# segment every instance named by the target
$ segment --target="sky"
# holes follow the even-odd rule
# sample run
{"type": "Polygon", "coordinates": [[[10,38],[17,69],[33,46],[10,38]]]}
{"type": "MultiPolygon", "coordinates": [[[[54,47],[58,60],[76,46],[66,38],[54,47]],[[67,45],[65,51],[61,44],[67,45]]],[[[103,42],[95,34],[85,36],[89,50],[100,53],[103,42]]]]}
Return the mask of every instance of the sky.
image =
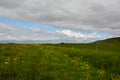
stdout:
{"type": "Polygon", "coordinates": [[[49,41],[56,42],[81,42],[79,43],[86,42],[92,42],[98,40],[106,39],[107,38],[116,37],[120,36],[120,0],[0,0],[0,40],[37,40],[46,41],[51,42],[49,41]]]}

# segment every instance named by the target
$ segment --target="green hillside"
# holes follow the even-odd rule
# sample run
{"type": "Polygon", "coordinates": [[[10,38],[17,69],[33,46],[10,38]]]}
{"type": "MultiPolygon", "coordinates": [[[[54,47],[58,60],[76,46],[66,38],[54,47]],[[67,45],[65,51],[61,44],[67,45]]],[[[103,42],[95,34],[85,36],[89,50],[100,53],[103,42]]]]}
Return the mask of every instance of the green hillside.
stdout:
{"type": "Polygon", "coordinates": [[[102,41],[99,43],[79,44],[33,44],[0,44],[0,80],[120,80],[120,38],[112,38],[114,39],[109,39],[102,41]]]}

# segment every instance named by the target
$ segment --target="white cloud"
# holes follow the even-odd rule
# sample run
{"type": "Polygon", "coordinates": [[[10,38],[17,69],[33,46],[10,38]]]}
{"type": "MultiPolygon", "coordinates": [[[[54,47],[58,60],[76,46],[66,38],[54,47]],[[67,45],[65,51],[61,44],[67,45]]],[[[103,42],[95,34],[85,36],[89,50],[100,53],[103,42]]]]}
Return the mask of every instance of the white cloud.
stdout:
{"type": "Polygon", "coordinates": [[[31,28],[29,29],[33,32],[40,32],[40,28],[31,28]]]}
{"type": "Polygon", "coordinates": [[[32,28],[25,29],[12,26],[6,24],[0,23],[0,40],[42,40],[46,41],[50,42],[48,41],[59,42],[90,42],[101,39],[103,39],[105,38],[100,35],[96,33],[82,34],[84,33],[76,32],[71,30],[65,29],[60,31],[58,30],[59,31],[49,32],[41,31],[41,29],[39,28],[34,27],[32,28]]]}
{"type": "Polygon", "coordinates": [[[79,32],[74,32],[70,30],[63,30],[62,33],[70,37],[76,38],[80,39],[78,38],[83,39],[87,39],[91,38],[95,39],[99,39],[103,38],[99,35],[95,33],[85,34],[83,34],[79,32]]]}

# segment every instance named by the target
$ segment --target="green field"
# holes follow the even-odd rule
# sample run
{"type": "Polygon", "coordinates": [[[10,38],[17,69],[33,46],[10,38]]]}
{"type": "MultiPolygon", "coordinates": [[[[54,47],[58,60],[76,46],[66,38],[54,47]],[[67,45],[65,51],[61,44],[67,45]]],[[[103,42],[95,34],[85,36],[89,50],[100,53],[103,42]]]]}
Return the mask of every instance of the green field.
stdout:
{"type": "Polygon", "coordinates": [[[109,41],[104,41],[100,43],[96,44],[95,43],[89,44],[0,44],[0,80],[120,80],[120,44],[119,40],[112,40],[114,41],[107,40],[109,41]]]}

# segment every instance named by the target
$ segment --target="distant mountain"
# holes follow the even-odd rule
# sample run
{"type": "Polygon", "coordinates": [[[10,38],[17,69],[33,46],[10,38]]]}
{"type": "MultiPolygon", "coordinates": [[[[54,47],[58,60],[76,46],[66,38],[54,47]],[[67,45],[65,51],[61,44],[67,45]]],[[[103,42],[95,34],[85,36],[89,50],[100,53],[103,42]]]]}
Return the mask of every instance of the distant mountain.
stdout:
{"type": "Polygon", "coordinates": [[[115,38],[110,38],[102,40],[98,40],[92,43],[100,44],[98,43],[106,43],[115,42],[119,42],[120,44],[120,37],[113,37],[115,38]]]}
{"type": "MultiPolygon", "coordinates": [[[[38,44],[51,43],[59,43],[64,41],[61,40],[0,40],[0,44],[38,44]]],[[[66,40],[65,42],[67,42],[66,40]]],[[[74,41],[73,40],[73,42],[74,42],[74,41]]]]}
{"type": "Polygon", "coordinates": [[[16,40],[2,40],[1,39],[0,44],[25,44],[23,43],[27,44],[38,43],[45,43],[47,41],[34,40],[20,40],[22,41],[16,40]]]}
{"type": "Polygon", "coordinates": [[[120,42],[120,37],[114,37],[116,38],[111,38],[103,40],[102,42],[120,42]]]}
{"type": "MultiPolygon", "coordinates": [[[[66,41],[64,40],[20,40],[22,41],[16,40],[0,40],[0,44],[37,44],[50,43],[62,43],[60,42],[68,43],[66,39],[66,41]]],[[[116,42],[120,42],[120,37],[114,37],[116,38],[111,38],[103,40],[98,40],[94,42],[91,43],[94,43],[98,44],[101,43],[105,43],[116,42]]],[[[71,43],[75,43],[77,41],[71,40],[71,43]]],[[[77,43],[79,43],[78,41],[77,43]]],[[[82,42],[81,41],[81,43],[82,43],[82,42]]]]}

